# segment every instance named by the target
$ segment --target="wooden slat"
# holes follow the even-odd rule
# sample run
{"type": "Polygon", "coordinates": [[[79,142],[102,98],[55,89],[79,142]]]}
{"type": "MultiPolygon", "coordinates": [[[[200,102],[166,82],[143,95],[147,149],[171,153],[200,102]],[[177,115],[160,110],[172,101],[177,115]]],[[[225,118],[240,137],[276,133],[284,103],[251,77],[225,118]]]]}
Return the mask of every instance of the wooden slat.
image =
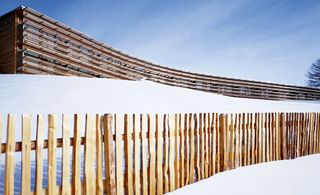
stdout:
{"type": "Polygon", "coordinates": [[[111,114],[105,114],[104,117],[104,142],[105,162],[105,173],[106,179],[105,183],[106,189],[107,194],[111,195],[115,195],[116,193],[116,184],[115,165],[115,161],[114,156],[115,156],[113,144],[113,118],[111,114]]]}
{"type": "MultiPolygon", "coordinates": [[[[163,194],[163,171],[162,173],[163,163],[163,125],[162,121],[163,117],[160,115],[156,114],[156,135],[157,153],[157,163],[156,167],[157,169],[156,173],[157,179],[156,177],[157,185],[157,194],[163,194]]],[[[136,139],[138,139],[138,134],[137,137],[136,139]]],[[[138,194],[140,193],[136,193],[134,194],[138,194]]]]}
{"type": "Polygon", "coordinates": [[[164,193],[168,193],[170,188],[169,175],[169,139],[168,120],[168,116],[169,115],[165,114],[163,119],[164,137],[164,167],[163,171],[164,181],[164,193]]]}
{"type": "Polygon", "coordinates": [[[205,113],[200,114],[201,117],[199,119],[199,123],[200,141],[200,148],[199,155],[200,157],[198,162],[199,162],[200,173],[198,178],[200,179],[198,180],[204,179],[205,173],[205,127],[206,129],[205,122],[205,113]]]}
{"type": "Polygon", "coordinates": [[[66,194],[66,195],[71,193],[70,182],[70,132],[70,117],[67,115],[63,114],[62,119],[62,134],[63,138],[62,157],[62,194],[66,194]]]}
{"type": "Polygon", "coordinates": [[[126,172],[125,173],[125,186],[127,190],[127,194],[131,195],[134,193],[133,188],[133,169],[132,171],[133,164],[132,160],[133,158],[132,153],[131,134],[130,118],[128,114],[125,114],[124,119],[124,128],[125,140],[124,144],[125,144],[124,148],[125,154],[124,152],[126,172]]]}
{"type": "Polygon", "coordinates": [[[122,146],[123,146],[121,137],[123,129],[123,117],[121,117],[118,115],[114,115],[115,121],[115,131],[116,139],[115,143],[116,151],[116,181],[117,195],[122,195],[124,194],[124,190],[123,171],[123,165],[122,160],[123,154],[123,150],[122,146]]]}
{"type": "MultiPolygon", "coordinates": [[[[225,146],[225,116],[222,114],[220,114],[219,117],[219,140],[220,138],[219,142],[220,146],[225,146]]],[[[219,147],[220,164],[219,172],[220,170],[220,172],[225,170],[225,165],[224,167],[225,158],[224,160],[225,156],[224,154],[225,152],[225,147],[219,147]]]]}
{"type": "Polygon", "coordinates": [[[42,115],[37,115],[37,133],[36,140],[37,138],[36,157],[36,187],[36,194],[39,195],[43,193],[43,187],[42,189],[43,183],[43,152],[44,134],[44,119],[42,115]]]}
{"type": "Polygon", "coordinates": [[[85,171],[85,184],[86,194],[96,194],[96,180],[95,159],[96,149],[95,151],[96,145],[96,137],[95,122],[94,117],[90,114],[86,114],[85,137],[86,135],[85,152],[85,163],[84,167],[85,171]]]}
{"type": "Polygon", "coordinates": [[[212,129],[212,117],[211,113],[207,113],[208,118],[207,123],[208,127],[207,131],[208,135],[207,137],[208,147],[207,161],[208,165],[208,177],[212,176],[213,175],[212,166],[212,155],[213,147],[212,138],[213,134],[212,129]]]}
{"type": "Polygon", "coordinates": [[[180,180],[180,187],[186,186],[185,185],[185,171],[186,173],[185,166],[185,128],[184,130],[185,125],[184,116],[183,114],[179,114],[179,127],[180,143],[180,148],[179,152],[180,154],[180,158],[179,162],[180,162],[179,166],[180,170],[180,176],[179,174],[180,180]]]}
{"type": "Polygon", "coordinates": [[[173,115],[169,115],[169,181],[170,185],[169,190],[172,191],[175,189],[175,172],[174,168],[175,152],[175,135],[174,137],[175,129],[175,116],[173,115]]]}
{"type": "Polygon", "coordinates": [[[237,114],[235,114],[235,130],[234,128],[235,134],[235,167],[238,168],[240,164],[240,156],[239,158],[240,152],[240,140],[239,142],[240,136],[240,126],[239,115],[237,114]]]}
{"type": "Polygon", "coordinates": [[[81,136],[82,132],[80,128],[80,123],[81,119],[80,119],[79,115],[75,114],[74,117],[74,129],[73,134],[74,138],[73,151],[72,172],[72,194],[80,195],[81,193],[81,136]]]}
{"type": "Polygon", "coordinates": [[[137,116],[135,115],[137,114],[133,114],[133,124],[134,142],[134,190],[135,194],[140,194],[140,147],[139,130],[140,130],[139,125],[139,121],[137,116]]]}
{"type": "Polygon", "coordinates": [[[230,118],[229,133],[230,137],[229,142],[230,142],[229,145],[229,168],[233,169],[234,167],[234,123],[233,114],[230,114],[230,118]]]}
{"type": "Polygon", "coordinates": [[[97,113],[95,117],[96,123],[95,121],[96,127],[96,168],[96,194],[102,195],[104,193],[103,180],[103,175],[102,177],[103,169],[103,158],[102,139],[102,128],[103,118],[98,114],[97,113]]]}
{"type": "Polygon", "coordinates": [[[215,153],[216,158],[215,160],[216,162],[215,168],[216,166],[216,172],[214,173],[219,173],[220,171],[220,141],[219,124],[219,116],[217,112],[215,115],[215,135],[216,141],[215,139],[216,147],[216,155],[215,153]]]}
{"type": "Polygon", "coordinates": [[[194,114],[194,119],[195,123],[194,130],[195,136],[194,140],[195,150],[195,171],[196,181],[199,181],[201,178],[200,160],[201,156],[200,151],[200,140],[201,142],[200,133],[201,125],[202,113],[200,113],[198,119],[197,114],[194,114]]]}
{"type": "Polygon", "coordinates": [[[194,183],[194,173],[195,151],[195,144],[194,146],[195,139],[194,135],[195,129],[195,123],[193,114],[190,113],[189,116],[189,132],[190,150],[190,165],[189,178],[189,183],[194,183]]]}
{"type": "Polygon", "coordinates": [[[180,156],[179,155],[179,130],[178,125],[179,127],[179,121],[178,114],[175,114],[174,117],[174,135],[175,139],[174,146],[174,151],[175,149],[174,156],[175,156],[174,159],[175,181],[175,189],[180,188],[180,181],[179,174],[180,170],[179,163],[180,156]]]}
{"type": "Polygon", "coordinates": [[[185,140],[185,159],[185,185],[188,185],[190,180],[190,154],[191,150],[190,145],[190,133],[189,118],[187,113],[185,114],[184,115],[184,128],[183,128],[185,140]]]}
{"type": "Polygon", "coordinates": [[[56,116],[50,114],[48,117],[48,194],[51,195],[56,195],[57,191],[56,180],[56,137],[56,116]]]}
{"type": "Polygon", "coordinates": [[[146,124],[146,119],[145,115],[140,114],[140,128],[142,136],[141,138],[142,140],[141,148],[142,158],[142,193],[143,195],[147,195],[148,193],[148,185],[147,168],[147,157],[146,150],[147,144],[146,133],[145,122],[146,124]]]}
{"type": "Polygon", "coordinates": [[[155,195],[156,193],[156,180],[155,169],[156,165],[155,140],[155,121],[154,116],[148,114],[148,123],[149,141],[149,161],[150,159],[149,168],[149,194],[151,195],[155,195]]]}
{"type": "Polygon", "coordinates": [[[30,194],[31,178],[31,163],[30,159],[31,153],[31,137],[31,119],[30,115],[28,115],[24,114],[23,116],[22,114],[22,146],[23,144],[22,153],[22,162],[21,189],[21,193],[24,194],[30,194]]]}
{"type": "Polygon", "coordinates": [[[7,136],[6,143],[7,143],[6,147],[6,151],[5,170],[5,195],[9,195],[13,194],[14,190],[14,182],[15,162],[15,153],[14,148],[15,142],[16,122],[16,115],[9,114],[8,116],[7,123],[7,136]]]}

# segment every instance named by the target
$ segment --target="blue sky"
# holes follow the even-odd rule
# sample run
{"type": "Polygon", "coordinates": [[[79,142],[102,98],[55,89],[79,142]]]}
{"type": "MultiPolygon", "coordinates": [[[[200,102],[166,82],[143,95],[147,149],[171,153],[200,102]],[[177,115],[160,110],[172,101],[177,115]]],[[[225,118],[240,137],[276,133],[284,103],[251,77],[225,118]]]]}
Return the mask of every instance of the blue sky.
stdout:
{"type": "Polygon", "coordinates": [[[250,0],[184,1],[108,1],[104,0],[78,1],[26,1],[0,0],[0,11],[1,15],[20,5],[28,6],[76,29],[92,37],[124,52],[158,64],[184,70],[215,75],[253,80],[257,80],[300,85],[305,85],[305,74],[311,63],[320,57],[320,1],[314,0],[293,0],[263,1],[250,0]]]}

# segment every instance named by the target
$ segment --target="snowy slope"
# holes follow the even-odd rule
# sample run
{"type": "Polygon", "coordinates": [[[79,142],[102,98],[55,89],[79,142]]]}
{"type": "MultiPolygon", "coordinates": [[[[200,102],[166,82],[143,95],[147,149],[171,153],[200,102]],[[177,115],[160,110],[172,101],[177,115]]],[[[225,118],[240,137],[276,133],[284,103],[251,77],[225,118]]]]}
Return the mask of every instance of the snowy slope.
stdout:
{"type": "Polygon", "coordinates": [[[286,112],[299,112],[320,111],[320,102],[310,102],[276,101],[258,100],[235,98],[187,89],[163,85],[147,81],[129,81],[105,79],[95,79],[72,77],[44,76],[29,75],[0,75],[0,113],[4,114],[9,113],[45,113],[105,113],[149,113],[204,112],[275,112],[279,111],[286,112]]]}
{"type": "Polygon", "coordinates": [[[175,191],[169,194],[175,195],[194,194],[209,195],[213,194],[218,195],[294,195],[319,195],[320,193],[319,179],[320,173],[320,154],[307,156],[292,160],[280,161],[272,162],[239,168],[221,173],[217,174],[212,177],[190,185],[175,191]]]}

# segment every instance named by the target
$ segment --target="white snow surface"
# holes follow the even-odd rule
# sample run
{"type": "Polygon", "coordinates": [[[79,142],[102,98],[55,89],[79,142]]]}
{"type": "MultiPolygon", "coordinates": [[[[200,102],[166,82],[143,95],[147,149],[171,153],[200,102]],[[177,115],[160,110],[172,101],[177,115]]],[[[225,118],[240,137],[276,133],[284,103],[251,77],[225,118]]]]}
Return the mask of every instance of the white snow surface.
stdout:
{"type": "Polygon", "coordinates": [[[217,174],[209,178],[193,184],[184,187],[170,193],[172,195],[196,194],[200,195],[209,195],[213,194],[218,195],[294,195],[320,195],[320,189],[319,181],[320,171],[320,154],[312,155],[298,158],[293,160],[288,160],[278,161],[254,165],[235,169],[220,173],[217,174]]]}
{"type": "Polygon", "coordinates": [[[4,114],[9,113],[17,113],[15,114],[27,113],[31,114],[40,113],[44,114],[51,113],[64,113],[68,114],[79,113],[145,113],[182,113],[215,112],[224,113],[247,112],[316,112],[320,110],[320,102],[286,101],[275,101],[228,97],[216,94],[159,84],[148,81],[130,81],[106,79],[96,78],[98,79],[86,78],[39,75],[0,75],[0,113],[4,114]]]}

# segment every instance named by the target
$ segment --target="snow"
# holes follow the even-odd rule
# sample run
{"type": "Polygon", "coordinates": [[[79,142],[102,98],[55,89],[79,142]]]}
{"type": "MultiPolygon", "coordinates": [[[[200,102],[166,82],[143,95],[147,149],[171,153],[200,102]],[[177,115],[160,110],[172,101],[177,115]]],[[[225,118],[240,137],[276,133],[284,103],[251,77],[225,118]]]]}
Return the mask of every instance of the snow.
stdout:
{"type": "Polygon", "coordinates": [[[31,114],[38,113],[57,113],[120,113],[180,113],[217,112],[221,113],[250,112],[311,112],[320,110],[320,102],[274,101],[227,97],[221,95],[182,88],[163,85],[148,81],[132,81],[70,77],[30,75],[0,75],[0,113],[4,114],[9,113],[27,113],[31,114]]]}
{"type": "Polygon", "coordinates": [[[171,195],[198,194],[204,195],[207,194],[240,195],[286,195],[284,194],[297,195],[305,194],[312,195],[319,195],[320,193],[319,179],[320,171],[320,154],[297,158],[294,160],[286,160],[266,163],[243,167],[216,174],[209,178],[193,184],[184,187],[170,193],[171,195]]]}
{"type": "MultiPolygon", "coordinates": [[[[188,89],[163,85],[147,81],[130,81],[106,79],[92,79],[86,78],[37,75],[0,75],[0,113],[6,117],[6,113],[19,114],[18,121],[21,121],[20,114],[28,113],[33,115],[32,127],[34,130],[36,118],[35,114],[63,113],[70,114],[77,113],[81,114],[88,113],[121,113],[189,113],[210,112],[227,113],[250,112],[320,112],[320,101],[309,102],[301,101],[279,101],[259,100],[230,97],[188,89]]],[[[252,194],[320,194],[318,183],[320,171],[320,155],[314,155],[291,161],[274,162],[246,167],[217,174],[211,178],[186,187],[176,191],[172,194],[189,194],[193,193],[208,194],[252,194]]],[[[16,153],[16,174],[17,181],[21,178],[19,164],[21,153],[16,153]]],[[[1,163],[0,194],[3,190],[4,166],[4,159],[2,154],[1,163]]],[[[17,140],[21,140],[21,123],[17,122],[17,140]]],[[[2,142],[5,142],[6,132],[2,129],[2,142]]],[[[35,131],[32,131],[31,140],[36,138],[35,131]]],[[[17,183],[15,191],[19,193],[20,187],[17,183]]],[[[57,150],[58,160],[61,155],[61,151],[57,150]]],[[[56,135],[61,138],[61,128],[56,135]]],[[[6,127],[5,117],[1,120],[6,127]]],[[[61,117],[58,117],[58,124],[60,124],[61,117]]],[[[31,162],[34,163],[34,155],[31,162]]],[[[34,165],[32,169],[34,175],[34,165]]]]}

